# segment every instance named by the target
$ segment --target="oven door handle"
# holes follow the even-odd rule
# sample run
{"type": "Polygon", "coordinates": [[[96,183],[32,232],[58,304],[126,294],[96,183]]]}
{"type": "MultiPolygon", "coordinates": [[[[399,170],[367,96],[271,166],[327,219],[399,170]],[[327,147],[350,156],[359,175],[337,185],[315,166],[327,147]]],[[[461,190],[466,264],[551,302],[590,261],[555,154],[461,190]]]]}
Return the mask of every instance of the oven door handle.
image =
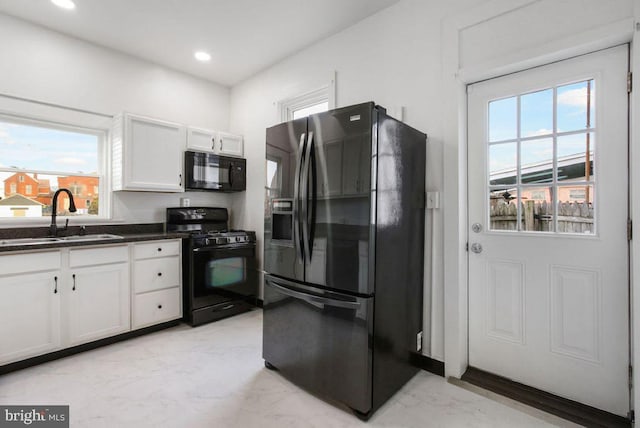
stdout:
{"type": "Polygon", "coordinates": [[[251,249],[255,249],[255,244],[230,244],[233,246],[228,246],[224,245],[213,247],[204,247],[194,248],[192,252],[204,252],[221,251],[228,252],[232,251],[234,252],[238,251],[251,249]]]}
{"type": "Polygon", "coordinates": [[[360,302],[354,302],[332,299],[313,295],[298,291],[296,291],[278,284],[273,279],[266,279],[267,283],[276,289],[281,293],[313,304],[320,304],[333,307],[353,309],[357,309],[361,306],[360,302]]]}

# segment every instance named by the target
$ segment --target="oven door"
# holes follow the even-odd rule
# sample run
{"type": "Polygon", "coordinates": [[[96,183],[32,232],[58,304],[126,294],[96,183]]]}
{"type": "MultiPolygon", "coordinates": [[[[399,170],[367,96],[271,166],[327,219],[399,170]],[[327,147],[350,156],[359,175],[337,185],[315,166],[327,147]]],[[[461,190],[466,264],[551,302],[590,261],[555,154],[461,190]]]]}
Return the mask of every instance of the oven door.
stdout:
{"type": "Polygon", "coordinates": [[[193,310],[228,301],[241,299],[255,304],[258,290],[258,283],[255,250],[255,242],[246,244],[234,244],[230,246],[197,248],[193,250],[193,310]]]}

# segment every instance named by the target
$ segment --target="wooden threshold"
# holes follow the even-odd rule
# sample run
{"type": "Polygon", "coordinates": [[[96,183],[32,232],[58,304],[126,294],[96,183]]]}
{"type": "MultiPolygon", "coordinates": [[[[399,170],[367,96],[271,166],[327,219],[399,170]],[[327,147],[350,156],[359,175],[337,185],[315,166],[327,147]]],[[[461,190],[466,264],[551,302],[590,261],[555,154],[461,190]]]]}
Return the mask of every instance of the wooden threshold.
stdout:
{"type": "Polygon", "coordinates": [[[628,428],[632,426],[631,420],[572,400],[566,399],[544,391],[472,367],[468,367],[461,379],[469,383],[525,404],[587,427],[609,427],[614,428],[623,427],[628,428]]]}

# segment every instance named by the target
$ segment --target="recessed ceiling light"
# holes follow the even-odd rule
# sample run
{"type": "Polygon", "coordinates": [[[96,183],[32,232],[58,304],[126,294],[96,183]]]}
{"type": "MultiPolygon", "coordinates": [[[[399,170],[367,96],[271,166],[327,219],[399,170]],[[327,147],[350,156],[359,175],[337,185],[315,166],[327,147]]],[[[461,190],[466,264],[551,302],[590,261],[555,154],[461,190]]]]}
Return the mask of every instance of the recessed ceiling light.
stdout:
{"type": "Polygon", "coordinates": [[[51,0],[53,4],[61,8],[69,10],[75,9],[76,5],[75,4],[72,0],[51,0]]]}
{"type": "Polygon", "coordinates": [[[211,55],[208,53],[204,51],[198,51],[194,53],[194,57],[199,61],[204,62],[210,61],[211,59],[211,55]]]}

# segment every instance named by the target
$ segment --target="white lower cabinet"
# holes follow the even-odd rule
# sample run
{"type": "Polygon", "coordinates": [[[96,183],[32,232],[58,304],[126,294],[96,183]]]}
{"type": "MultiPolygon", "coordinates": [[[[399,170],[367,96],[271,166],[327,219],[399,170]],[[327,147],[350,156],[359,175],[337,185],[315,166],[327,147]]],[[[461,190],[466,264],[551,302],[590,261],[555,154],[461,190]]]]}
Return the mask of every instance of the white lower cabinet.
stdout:
{"type": "Polygon", "coordinates": [[[134,244],[133,253],[134,257],[133,266],[133,272],[134,284],[132,292],[132,330],[180,318],[182,317],[181,258],[181,243],[179,239],[159,242],[141,243],[134,244]]]}
{"type": "Polygon", "coordinates": [[[131,330],[182,318],[181,241],[177,239],[129,244],[68,248],[58,250],[11,253],[0,255],[0,366],[55,351],[127,332],[131,330]]]}
{"type": "Polygon", "coordinates": [[[181,317],[181,296],[179,287],[173,287],[173,288],[138,294],[134,296],[133,329],[138,328],[167,321],[181,317]]]}
{"type": "Polygon", "coordinates": [[[64,300],[67,304],[64,311],[67,323],[66,328],[68,333],[67,341],[70,346],[76,345],[122,333],[130,330],[130,293],[129,270],[129,253],[127,245],[112,247],[84,249],[76,249],[70,250],[70,267],[66,280],[65,296],[64,300]]]}
{"type": "MultiPolygon", "coordinates": [[[[60,280],[61,270],[53,270],[45,272],[18,274],[0,277],[0,365],[58,350],[61,346],[60,325],[60,291],[55,282],[60,280]]],[[[37,255],[27,256],[35,263],[31,266],[37,266],[37,255]]]]}

